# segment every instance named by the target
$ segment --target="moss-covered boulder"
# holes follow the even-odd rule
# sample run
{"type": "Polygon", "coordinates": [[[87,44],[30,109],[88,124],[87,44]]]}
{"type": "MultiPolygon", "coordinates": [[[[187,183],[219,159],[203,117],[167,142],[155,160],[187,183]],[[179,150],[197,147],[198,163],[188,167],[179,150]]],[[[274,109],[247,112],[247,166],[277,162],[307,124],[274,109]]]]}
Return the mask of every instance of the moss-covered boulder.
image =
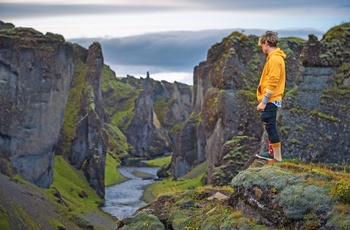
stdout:
{"type": "Polygon", "coordinates": [[[151,214],[149,214],[145,212],[140,212],[133,216],[125,218],[120,222],[118,224],[118,229],[123,230],[164,230],[165,228],[163,224],[161,223],[157,217],[151,214]]]}
{"type": "MultiPolygon", "coordinates": [[[[279,167],[271,167],[253,168],[240,172],[232,181],[232,185],[234,192],[230,199],[230,203],[234,208],[242,211],[253,220],[266,226],[274,228],[291,227],[294,229],[345,229],[349,227],[349,218],[344,217],[339,211],[339,207],[337,201],[339,201],[339,194],[331,196],[331,189],[334,184],[330,180],[340,180],[338,177],[326,170],[312,169],[308,169],[303,172],[296,173],[279,167]],[[333,221],[338,218],[338,222],[333,221]]],[[[348,209],[345,213],[349,213],[348,209]]]]}

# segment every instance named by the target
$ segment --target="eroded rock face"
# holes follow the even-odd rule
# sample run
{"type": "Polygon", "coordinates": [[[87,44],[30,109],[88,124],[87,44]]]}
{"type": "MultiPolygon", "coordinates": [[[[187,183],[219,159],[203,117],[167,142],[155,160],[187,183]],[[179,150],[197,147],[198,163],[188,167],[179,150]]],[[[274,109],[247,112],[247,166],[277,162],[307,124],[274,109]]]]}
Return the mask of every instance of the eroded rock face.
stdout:
{"type": "Polygon", "coordinates": [[[0,25],[0,133],[0,151],[4,157],[8,159],[24,179],[41,187],[47,188],[53,182],[53,147],[57,142],[68,95],[69,85],[74,72],[73,51],[71,45],[67,44],[61,36],[50,34],[44,35],[32,29],[14,28],[15,27],[5,29],[0,25]]]}
{"type": "Polygon", "coordinates": [[[144,79],[137,79],[131,76],[126,77],[121,80],[117,80],[131,88],[133,90],[132,95],[135,99],[116,95],[114,96],[116,103],[112,104],[116,113],[111,112],[108,116],[113,117],[117,113],[125,109],[125,104],[132,105],[129,109],[118,122],[118,126],[126,137],[128,142],[132,147],[129,153],[132,156],[151,158],[162,156],[167,153],[172,152],[172,144],[175,140],[175,136],[172,130],[175,126],[187,120],[191,112],[192,98],[192,92],[189,86],[181,83],[171,83],[164,81],[159,82],[152,79],[148,76],[144,79]]]}
{"type": "Polygon", "coordinates": [[[349,43],[350,24],[347,23],[331,29],[326,33],[320,42],[315,36],[309,36],[309,39],[303,49],[300,57],[303,65],[299,70],[295,89],[285,96],[282,109],[280,113],[280,122],[283,132],[281,132],[283,141],[282,144],[283,154],[289,158],[299,158],[306,162],[320,162],[344,164],[349,161],[350,157],[348,139],[348,134],[350,130],[349,122],[347,118],[350,117],[350,101],[348,79],[350,79],[350,62],[349,43]]]}
{"type": "Polygon", "coordinates": [[[184,126],[181,130],[177,137],[174,145],[172,161],[171,167],[172,175],[176,178],[180,177],[190,171],[191,167],[198,165],[206,160],[204,153],[205,144],[206,138],[200,123],[198,121],[198,117],[193,117],[185,122],[184,126]]]}

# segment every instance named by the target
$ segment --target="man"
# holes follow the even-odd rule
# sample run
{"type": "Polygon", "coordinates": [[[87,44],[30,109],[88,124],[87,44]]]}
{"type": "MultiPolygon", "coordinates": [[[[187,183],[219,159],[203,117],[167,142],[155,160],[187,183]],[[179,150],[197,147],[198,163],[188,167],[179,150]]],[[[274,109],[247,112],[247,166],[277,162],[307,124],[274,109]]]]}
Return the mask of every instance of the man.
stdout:
{"type": "Polygon", "coordinates": [[[277,130],[276,124],[277,112],[277,108],[281,107],[282,97],[285,88],[286,76],[284,59],[286,58],[286,54],[281,49],[277,47],[279,40],[277,32],[268,31],[259,38],[259,46],[261,46],[263,53],[267,55],[266,62],[261,76],[259,85],[257,89],[257,98],[259,102],[256,109],[261,112],[261,120],[264,124],[268,135],[269,143],[272,147],[272,151],[271,151],[256,155],[257,157],[277,162],[282,162],[281,143],[277,130]]]}

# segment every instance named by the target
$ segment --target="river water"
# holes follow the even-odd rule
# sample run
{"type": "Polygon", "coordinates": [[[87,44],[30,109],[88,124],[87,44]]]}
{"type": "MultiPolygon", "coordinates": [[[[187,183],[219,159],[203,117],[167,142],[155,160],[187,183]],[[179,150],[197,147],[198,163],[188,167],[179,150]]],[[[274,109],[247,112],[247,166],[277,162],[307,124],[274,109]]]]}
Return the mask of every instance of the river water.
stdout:
{"type": "Polygon", "coordinates": [[[154,167],[121,167],[116,169],[124,176],[131,179],[125,182],[105,188],[105,202],[101,209],[106,212],[120,219],[121,219],[127,216],[131,216],[137,209],[146,204],[145,202],[141,200],[144,190],[145,186],[152,184],[157,177],[156,175],[158,168],[154,167]],[[131,173],[135,171],[143,172],[154,175],[154,179],[147,179],[147,180],[137,177],[131,173]]]}

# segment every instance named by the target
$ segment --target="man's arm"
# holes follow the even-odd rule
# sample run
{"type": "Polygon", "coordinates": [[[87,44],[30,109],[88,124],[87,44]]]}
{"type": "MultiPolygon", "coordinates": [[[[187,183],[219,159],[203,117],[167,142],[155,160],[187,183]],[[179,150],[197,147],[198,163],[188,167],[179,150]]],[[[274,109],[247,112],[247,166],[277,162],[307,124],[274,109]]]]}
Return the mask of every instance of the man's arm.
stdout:
{"type": "Polygon", "coordinates": [[[258,104],[257,109],[259,111],[264,111],[265,108],[267,103],[268,103],[268,102],[271,97],[273,95],[267,92],[265,92],[263,100],[258,104]]]}

